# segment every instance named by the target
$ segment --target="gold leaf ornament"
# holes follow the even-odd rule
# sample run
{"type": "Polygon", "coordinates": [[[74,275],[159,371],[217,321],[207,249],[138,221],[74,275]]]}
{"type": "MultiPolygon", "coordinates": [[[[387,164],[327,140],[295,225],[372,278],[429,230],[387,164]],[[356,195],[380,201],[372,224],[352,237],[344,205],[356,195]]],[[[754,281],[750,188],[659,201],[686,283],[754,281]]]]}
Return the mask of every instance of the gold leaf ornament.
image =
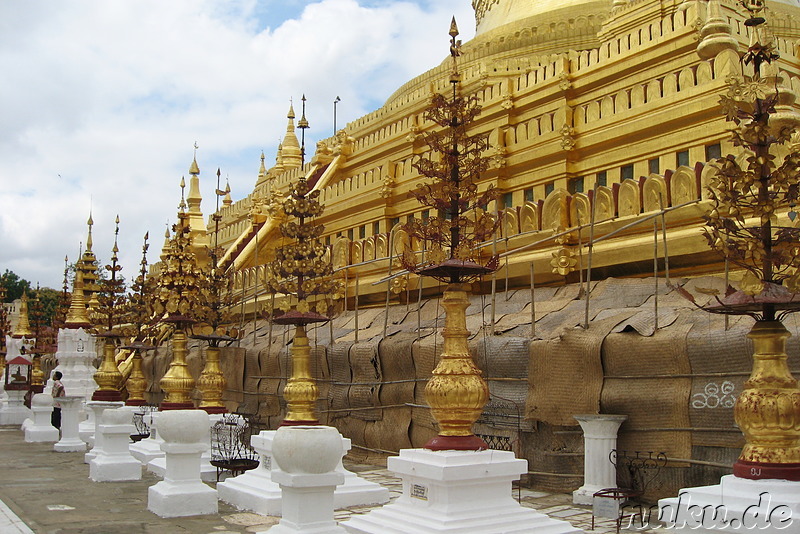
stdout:
{"type": "Polygon", "coordinates": [[[552,253],[552,257],[550,264],[552,268],[552,272],[565,276],[574,271],[574,267],[578,263],[572,251],[573,250],[563,247],[552,253]]]}
{"type": "Polygon", "coordinates": [[[750,271],[747,271],[742,278],[740,285],[742,291],[749,295],[754,296],[760,293],[764,287],[763,281],[754,273],[750,271]]]}

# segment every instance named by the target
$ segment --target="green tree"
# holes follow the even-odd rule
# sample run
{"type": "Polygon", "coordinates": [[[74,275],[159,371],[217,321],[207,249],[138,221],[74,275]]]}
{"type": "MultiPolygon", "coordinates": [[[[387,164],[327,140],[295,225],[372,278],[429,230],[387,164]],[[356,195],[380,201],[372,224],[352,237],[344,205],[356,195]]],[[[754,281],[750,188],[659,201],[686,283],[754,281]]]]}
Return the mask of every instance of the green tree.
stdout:
{"type": "Polygon", "coordinates": [[[0,277],[0,285],[6,288],[6,296],[4,302],[10,303],[22,296],[23,292],[27,291],[30,296],[31,292],[31,286],[30,282],[21,278],[17,274],[7,269],[0,277]]]}

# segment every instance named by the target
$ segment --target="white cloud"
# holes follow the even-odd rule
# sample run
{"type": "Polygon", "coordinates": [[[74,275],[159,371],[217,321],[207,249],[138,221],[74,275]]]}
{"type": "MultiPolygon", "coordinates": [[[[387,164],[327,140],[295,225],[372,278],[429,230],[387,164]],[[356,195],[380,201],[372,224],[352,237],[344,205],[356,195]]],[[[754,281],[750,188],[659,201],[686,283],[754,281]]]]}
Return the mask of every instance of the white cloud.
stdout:
{"type": "Polygon", "coordinates": [[[75,259],[80,241],[84,241],[90,205],[94,216],[94,252],[107,262],[113,239],[113,219],[118,212],[121,218],[120,253],[126,277],[136,272],[143,233],[151,231],[150,262],[157,260],[166,221],[174,219],[179,196],[178,184],[191,162],[193,142],[197,141],[206,216],[212,211],[215,168],[230,177],[234,199],[248,195],[255,180],[262,148],[272,163],[277,142],[284,134],[290,97],[299,113],[300,95],[307,94],[308,145],[332,133],[333,99],[339,95],[338,127],[375,109],[401,84],[446,58],[450,16],[456,14],[466,40],[472,35],[472,11],[469,0],[410,1],[324,0],[318,2],[245,0],[221,3],[211,0],[125,1],[1,2],[0,12],[0,136],[0,271],[9,269],[34,283],[60,288],[64,255],[75,259]]]}

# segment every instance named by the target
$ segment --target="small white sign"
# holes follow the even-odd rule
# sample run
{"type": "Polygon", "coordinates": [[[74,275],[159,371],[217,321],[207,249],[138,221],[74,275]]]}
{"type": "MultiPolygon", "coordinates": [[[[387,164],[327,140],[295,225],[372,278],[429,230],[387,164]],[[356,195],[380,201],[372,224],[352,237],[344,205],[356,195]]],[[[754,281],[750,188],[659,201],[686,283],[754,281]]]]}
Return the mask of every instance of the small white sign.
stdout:
{"type": "Polygon", "coordinates": [[[56,504],[58,505],[47,505],[47,509],[51,511],[63,511],[74,510],[75,508],[70,506],[61,504],[56,504]]]}
{"type": "Polygon", "coordinates": [[[427,486],[422,485],[418,484],[411,484],[411,497],[427,501],[429,497],[427,496],[428,490],[427,486]]]}

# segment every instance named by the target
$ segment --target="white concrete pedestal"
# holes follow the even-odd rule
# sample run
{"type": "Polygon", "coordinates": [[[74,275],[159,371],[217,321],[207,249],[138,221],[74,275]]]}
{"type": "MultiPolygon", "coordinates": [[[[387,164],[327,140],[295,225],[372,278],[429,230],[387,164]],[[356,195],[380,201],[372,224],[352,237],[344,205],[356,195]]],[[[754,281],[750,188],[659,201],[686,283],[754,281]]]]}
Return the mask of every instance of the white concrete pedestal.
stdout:
{"type": "Polygon", "coordinates": [[[61,439],[53,445],[56,452],[78,452],[86,450],[86,443],[81,440],[78,435],[78,422],[79,412],[84,401],[84,396],[69,396],[59,397],[58,401],[61,406],[62,411],[61,418],[61,439]]]}
{"type": "MultiPolygon", "coordinates": [[[[259,455],[259,466],[243,474],[218,483],[217,488],[220,500],[228,503],[239,509],[252,511],[264,515],[281,516],[281,492],[279,484],[271,479],[272,469],[272,444],[276,431],[262,431],[259,435],[251,437],[251,445],[259,455]]],[[[335,472],[342,474],[345,482],[337,487],[334,494],[334,509],[363,505],[381,504],[389,501],[389,490],[376,483],[360,478],[356,474],[345,469],[340,458],[335,472]]],[[[351,447],[351,441],[347,438],[343,438],[343,456],[351,447]]]]}
{"type": "Polygon", "coordinates": [[[277,470],[272,473],[274,481],[278,482],[282,490],[282,518],[279,524],[260,534],[346,534],[346,530],[337,524],[333,518],[334,508],[333,500],[334,490],[337,485],[343,483],[344,478],[341,473],[333,472],[321,474],[292,474],[277,470]]]}
{"type": "Polygon", "coordinates": [[[95,455],[90,462],[90,479],[96,482],[113,481],[140,480],[142,473],[142,464],[131,455],[128,448],[130,436],[134,431],[134,426],[131,421],[129,411],[118,409],[105,410],[101,418],[101,423],[98,427],[95,443],[95,455]],[[100,443],[100,448],[96,445],[100,443]]]}
{"type": "Polygon", "coordinates": [[[433,451],[422,449],[400,450],[400,456],[388,458],[388,468],[403,479],[403,493],[396,501],[363,515],[358,515],[340,524],[349,532],[355,534],[424,534],[443,533],[484,534],[516,533],[563,534],[583,532],[566,522],[552,519],[532,509],[521,506],[512,496],[512,482],[527,471],[527,461],[515,458],[512,452],[491,450],[481,451],[433,451]]]}
{"type": "Polygon", "coordinates": [[[209,448],[210,435],[208,414],[201,410],[175,410],[161,413],[158,418],[159,432],[164,441],[161,447],[165,453],[166,467],[164,479],[148,489],[148,510],[162,517],[178,517],[198,515],[214,514],[218,513],[217,491],[200,481],[200,460],[202,453],[209,448]]]}
{"type": "Polygon", "coordinates": [[[584,485],[573,492],[573,500],[574,504],[593,505],[593,494],[600,490],[617,486],[615,465],[611,462],[609,455],[616,448],[618,428],[627,419],[627,415],[590,414],[586,415],[575,415],[574,417],[580,424],[584,434],[584,485]]]}
{"type": "MultiPolygon", "coordinates": [[[[61,381],[64,386],[66,394],[83,396],[86,401],[90,400],[98,385],[94,380],[96,369],[92,364],[97,357],[95,337],[81,328],[75,329],[64,329],[59,330],[58,334],[56,358],[59,364],[52,371],[60,371],[63,376],[61,381]]],[[[51,393],[53,381],[48,379],[44,392],[51,393]]]]}
{"type": "MultiPolygon", "coordinates": [[[[94,421],[94,427],[92,431],[92,448],[84,455],[84,462],[88,464],[95,458],[99,450],[103,450],[103,435],[98,431],[101,424],[103,414],[106,410],[118,408],[123,406],[125,402],[117,401],[88,401],[85,405],[88,410],[94,415],[90,419],[94,421]]],[[[88,441],[81,436],[79,430],[79,435],[83,441],[88,441]]],[[[133,433],[133,427],[129,433],[133,433]]]]}
{"type": "MultiPolygon", "coordinates": [[[[210,463],[212,459],[210,449],[211,443],[209,439],[209,448],[203,452],[200,461],[200,466],[201,480],[204,482],[216,482],[217,478],[217,468],[210,463]]],[[[155,457],[147,462],[146,467],[148,471],[161,478],[165,477],[166,467],[166,461],[164,456],[160,455],[155,457]]],[[[209,430],[224,414],[209,414],[209,430]]]]}
{"type": "Polygon", "coordinates": [[[5,406],[0,411],[0,425],[20,425],[31,416],[31,412],[24,404],[24,397],[27,391],[21,390],[7,390],[6,393],[8,398],[5,406]]]}
{"type": "Polygon", "coordinates": [[[744,533],[755,532],[767,534],[784,534],[800,532],[800,482],[781,480],[750,480],[728,475],[722,477],[719,485],[682,489],[677,497],[659,500],[659,519],[665,522],[669,531],[677,534],[744,533]]]}
{"type": "Polygon", "coordinates": [[[47,394],[37,394],[32,397],[31,405],[32,417],[31,422],[25,429],[25,442],[55,442],[59,441],[59,430],[52,426],[51,418],[53,410],[53,398],[47,394]]]}

